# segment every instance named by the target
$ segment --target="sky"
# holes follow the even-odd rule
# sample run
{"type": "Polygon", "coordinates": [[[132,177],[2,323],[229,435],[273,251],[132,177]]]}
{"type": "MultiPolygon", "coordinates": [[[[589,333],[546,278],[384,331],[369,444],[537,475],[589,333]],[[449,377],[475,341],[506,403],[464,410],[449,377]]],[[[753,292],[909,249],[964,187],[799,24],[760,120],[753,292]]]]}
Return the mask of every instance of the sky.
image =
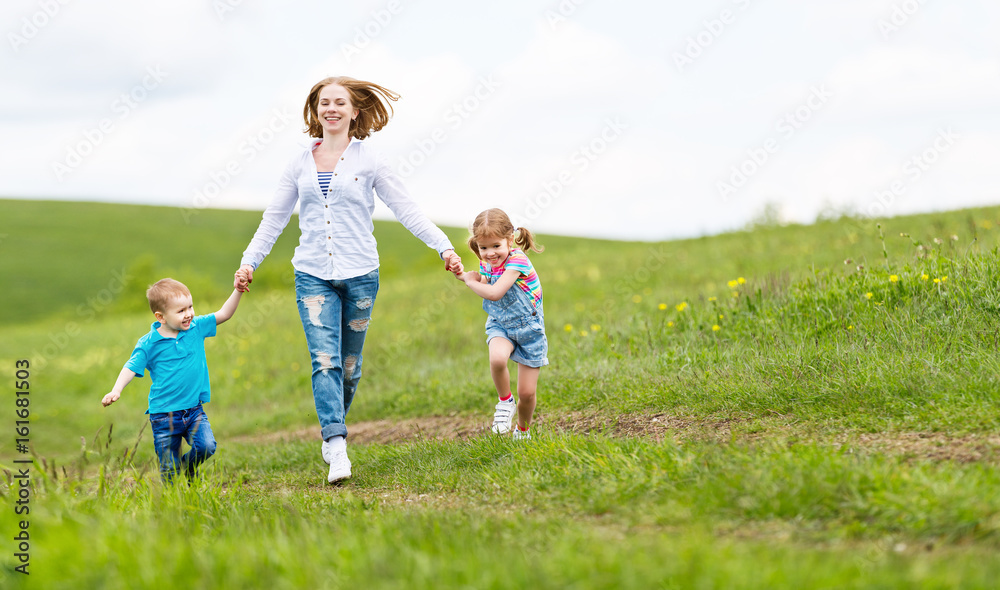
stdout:
{"type": "MultiPolygon", "coordinates": [[[[178,206],[193,211],[206,207],[264,210],[286,164],[307,141],[301,111],[311,85],[329,75],[345,75],[382,84],[400,94],[390,125],[368,139],[386,154],[423,210],[438,224],[466,227],[481,209],[500,207],[533,232],[628,240],[661,240],[707,235],[746,227],[770,205],[784,221],[808,223],[823,215],[846,213],[871,217],[999,204],[1000,168],[1000,4],[983,0],[718,0],[707,2],[608,0],[485,3],[433,0],[286,3],[246,0],[153,3],[118,0],[7,0],[0,7],[4,46],[0,50],[0,197],[100,201],[178,206]]],[[[393,218],[379,202],[376,218],[393,218]]]]}

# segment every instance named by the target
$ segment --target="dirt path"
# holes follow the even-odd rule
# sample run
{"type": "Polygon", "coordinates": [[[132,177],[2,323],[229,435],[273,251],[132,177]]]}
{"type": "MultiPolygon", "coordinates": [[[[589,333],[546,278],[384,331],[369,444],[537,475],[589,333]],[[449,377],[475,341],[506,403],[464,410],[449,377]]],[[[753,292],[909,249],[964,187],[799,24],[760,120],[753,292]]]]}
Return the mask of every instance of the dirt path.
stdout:
{"type": "MultiPolygon", "coordinates": [[[[767,425],[750,419],[718,419],[676,416],[665,414],[627,414],[609,419],[603,416],[572,413],[555,416],[539,416],[536,423],[540,428],[583,435],[595,433],[618,437],[640,437],[660,441],[669,438],[682,445],[685,441],[704,440],[751,443],[767,439],[824,443],[836,448],[850,448],[936,461],[951,460],[961,462],[1000,461],[1000,435],[955,435],[937,432],[913,432],[845,434],[817,434],[804,432],[779,417],[767,425]]],[[[350,424],[350,435],[352,443],[371,444],[396,444],[422,440],[460,440],[488,434],[489,417],[449,416],[431,416],[399,420],[380,420],[350,424]]],[[[241,437],[233,442],[263,442],[320,440],[319,426],[304,429],[241,437]]]]}

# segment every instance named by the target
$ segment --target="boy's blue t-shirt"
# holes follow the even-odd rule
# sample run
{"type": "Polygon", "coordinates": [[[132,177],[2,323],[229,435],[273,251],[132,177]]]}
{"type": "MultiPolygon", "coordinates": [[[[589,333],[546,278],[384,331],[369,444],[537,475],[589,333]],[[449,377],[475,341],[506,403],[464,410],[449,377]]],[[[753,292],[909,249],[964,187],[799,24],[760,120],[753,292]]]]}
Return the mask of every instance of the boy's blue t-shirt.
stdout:
{"type": "Polygon", "coordinates": [[[210,401],[210,385],[204,343],[204,338],[216,336],[217,326],[215,314],[194,317],[189,330],[179,332],[176,338],[165,338],[156,330],[162,323],[154,322],[149,333],[139,339],[130,359],[124,366],[142,378],[147,367],[153,384],[150,388],[147,413],[158,413],[185,410],[210,401]]]}

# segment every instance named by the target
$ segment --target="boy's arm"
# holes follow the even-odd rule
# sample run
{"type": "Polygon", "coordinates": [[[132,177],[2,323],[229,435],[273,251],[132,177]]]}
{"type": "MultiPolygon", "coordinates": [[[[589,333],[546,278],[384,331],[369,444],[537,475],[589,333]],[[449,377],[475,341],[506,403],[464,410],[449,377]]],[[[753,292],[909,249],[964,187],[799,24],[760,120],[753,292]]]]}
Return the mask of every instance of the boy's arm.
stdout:
{"type": "Polygon", "coordinates": [[[118,400],[123,390],[137,374],[130,369],[126,367],[121,371],[111,392],[105,395],[102,400],[102,405],[106,407],[118,400]]]}
{"type": "Polygon", "coordinates": [[[234,314],[239,304],[242,294],[241,290],[235,289],[223,306],[215,314],[216,321],[217,325],[221,324],[229,320],[234,314]]]}
{"type": "Polygon", "coordinates": [[[491,285],[482,281],[483,277],[477,273],[465,273],[466,281],[466,285],[475,293],[486,300],[496,301],[500,300],[514,283],[520,274],[520,271],[513,269],[507,269],[496,282],[491,285]]]}

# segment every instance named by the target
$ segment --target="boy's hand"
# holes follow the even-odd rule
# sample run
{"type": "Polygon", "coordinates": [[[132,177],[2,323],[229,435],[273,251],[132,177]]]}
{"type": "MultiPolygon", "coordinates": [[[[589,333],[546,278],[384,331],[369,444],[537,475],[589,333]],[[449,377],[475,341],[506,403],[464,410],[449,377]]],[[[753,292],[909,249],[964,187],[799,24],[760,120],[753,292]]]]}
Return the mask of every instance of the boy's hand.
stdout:
{"type": "Polygon", "coordinates": [[[104,396],[102,400],[102,405],[105,407],[109,406],[120,398],[120,393],[110,392],[104,396]]]}

